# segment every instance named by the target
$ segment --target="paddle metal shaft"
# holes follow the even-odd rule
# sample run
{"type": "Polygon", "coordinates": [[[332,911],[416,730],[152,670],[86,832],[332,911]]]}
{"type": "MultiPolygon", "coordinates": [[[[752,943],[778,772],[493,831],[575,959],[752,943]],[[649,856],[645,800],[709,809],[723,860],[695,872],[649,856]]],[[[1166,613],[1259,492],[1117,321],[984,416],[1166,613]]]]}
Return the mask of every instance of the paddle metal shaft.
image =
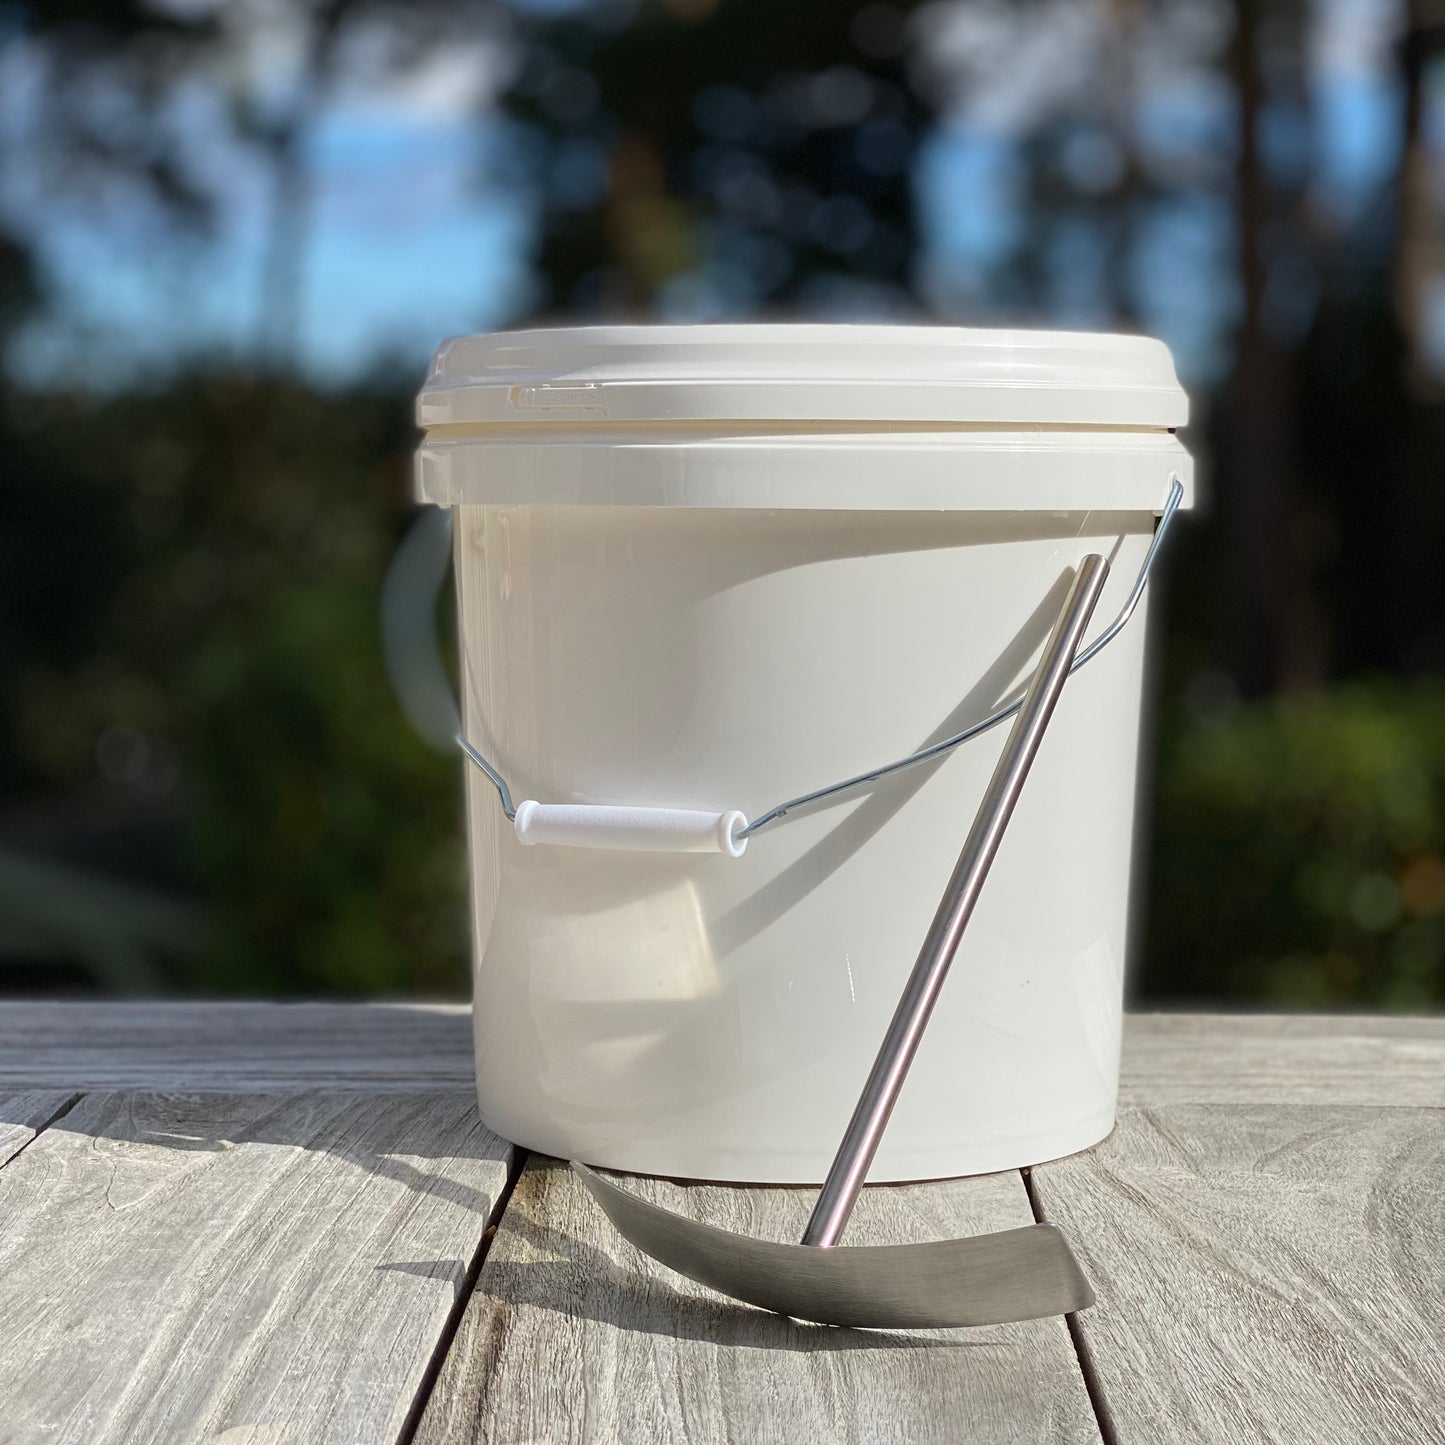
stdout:
{"type": "Polygon", "coordinates": [[[803,1244],[830,1248],[837,1243],[847,1223],[1009,821],[1108,574],[1108,564],[1101,555],[1084,557],[1011,731],[952,876],[909,978],[801,1240],[803,1244]]]}

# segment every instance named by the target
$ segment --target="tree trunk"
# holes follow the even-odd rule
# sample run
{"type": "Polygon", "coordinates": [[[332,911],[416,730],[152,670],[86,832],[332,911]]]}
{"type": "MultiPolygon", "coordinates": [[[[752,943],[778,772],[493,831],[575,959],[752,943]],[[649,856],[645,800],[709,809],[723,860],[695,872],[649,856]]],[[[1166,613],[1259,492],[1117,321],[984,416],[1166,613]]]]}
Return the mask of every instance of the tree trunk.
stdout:
{"type": "Polygon", "coordinates": [[[263,359],[283,374],[294,368],[297,358],[310,210],[310,189],[302,147],[306,120],[304,106],[279,126],[271,141],[272,188],[270,225],[262,268],[258,349],[263,359]]]}
{"type": "Polygon", "coordinates": [[[1429,156],[1423,133],[1425,68],[1429,55],[1440,48],[1445,35],[1445,5],[1438,0],[1408,0],[1405,32],[1400,43],[1400,80],[1402,92],[1401,152],[1395,199],[1395,245],[1392,281],[1394,308],[1406,344],[1411,382],[1420,387],[1427,381],[1421,346],[1426,293],[1436,262],[1429,193],[1429,156]]]}
{"type": "Polygon", "coordinates": [[[272,170],[270,227],[262,267],[259,326],[259,353],[282,374],[295,368],[300,340],[305,273],[313,197],[306,166],[305,143],[330,79],[336,43],[352,0],[324,0],[313,11],[298,88],[283,118],[273,126],[268,139],[272,170]]]}
{"type": "Polygon", "coordinates": [[[1296,431],[1297,392],[1293,355],[1265,312],[1270,259],[1266,246],[1277,221],[1274,195],[1260,147],[1260,120],[1265,97],[1259,46],[1260,0],[1236,0],[1234,32],[1229,59],[1239,106],[1240,133],[1236,175],[1237,262],[1242,304],[1232,374],[1219,409],[1218,500],[1225,551],[1231,655],[1238,684],[1246,695],[1310,688],[1320,682],[1322,663],[1319,634],[1299,546],[1298,463],[1296,431]]]}

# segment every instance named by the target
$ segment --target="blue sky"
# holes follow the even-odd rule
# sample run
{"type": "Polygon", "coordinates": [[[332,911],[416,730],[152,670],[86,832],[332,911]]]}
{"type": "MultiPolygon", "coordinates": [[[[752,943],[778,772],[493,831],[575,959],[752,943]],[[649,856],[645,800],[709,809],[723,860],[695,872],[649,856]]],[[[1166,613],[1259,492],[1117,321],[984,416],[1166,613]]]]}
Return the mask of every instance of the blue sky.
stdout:
{"type": "MultiPolygon", "coordinates": [[[[307,148],[313,200],[303,261],[302,306],[295,326],[305,365],[318,377],[350,378],[384,357],[421,366],[440,335],[500,325],[527,284],[528,223],[518,206],[481,185],[479,155],[486,128],[470,118],[382,110],[359,113],[336,112],[318,125],[307,148]]],[[[249,157],[217,152],[223,199],[213,234],[191,238],[168,231],[155,236],[144,212],[96,219],[63,211],[37,216],[39,248],[51,288],[62,303],[58,315],[28,336],[20,364],[38,375],[86,368],[88,358],[103,373],[115,365],[162,364],[178,353],[247,353],[257,344],[268,200],[264,175],[249,157]]]]}

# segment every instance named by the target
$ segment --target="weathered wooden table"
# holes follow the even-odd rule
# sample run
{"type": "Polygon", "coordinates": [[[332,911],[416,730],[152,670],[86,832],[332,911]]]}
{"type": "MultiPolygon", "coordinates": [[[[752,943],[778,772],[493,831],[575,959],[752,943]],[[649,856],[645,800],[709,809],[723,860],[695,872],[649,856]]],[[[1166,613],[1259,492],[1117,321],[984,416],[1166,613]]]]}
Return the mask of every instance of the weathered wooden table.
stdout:
{"type": "MultiPolygon", "coordinates": [[[[623,1245],[555,1160],[523,1157],[480,1126],[472,1099],[469,1024],[462,1009],[346,1006],[0,1004],[0,1442],[77,1445],[620,1441],[855,1442],[1419,1442],[1445,1439],[1445,1020],[1134,1016],[1127,1027],[1121,1124],[1100,1148],[1031,1172],[866,1192],[849,1242],[913,1241],[1055,1219],[1068,1229],[1100,1299],[1080,1317],[952,1333],[874,1333],[801,1326],[713,1298],[623,1245]]],[[[760,1235],[795,1239],[811,1201],[806,1191],[656,1184],[639,1185],[660,1201],[760,1235]]]]}

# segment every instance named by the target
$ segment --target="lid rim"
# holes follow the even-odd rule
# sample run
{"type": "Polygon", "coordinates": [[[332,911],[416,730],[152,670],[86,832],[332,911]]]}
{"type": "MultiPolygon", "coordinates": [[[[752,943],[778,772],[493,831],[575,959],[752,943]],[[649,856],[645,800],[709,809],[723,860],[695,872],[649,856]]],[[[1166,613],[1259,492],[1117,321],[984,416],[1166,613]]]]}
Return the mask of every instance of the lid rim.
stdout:
{"type": "Polygon", "coordinates": [[[417,419],[422,426],[481,421],[678,420],[683,418],[752,420],[829,419],[1002,423],[1047,421],[1177,427],[1188,421],[1188,403],[1165,344],[1151,338],[1112,333],[964,329],[951,327],[810,323],[546,328],[453,338],[439,347],[417,401],[417,419]]]}

